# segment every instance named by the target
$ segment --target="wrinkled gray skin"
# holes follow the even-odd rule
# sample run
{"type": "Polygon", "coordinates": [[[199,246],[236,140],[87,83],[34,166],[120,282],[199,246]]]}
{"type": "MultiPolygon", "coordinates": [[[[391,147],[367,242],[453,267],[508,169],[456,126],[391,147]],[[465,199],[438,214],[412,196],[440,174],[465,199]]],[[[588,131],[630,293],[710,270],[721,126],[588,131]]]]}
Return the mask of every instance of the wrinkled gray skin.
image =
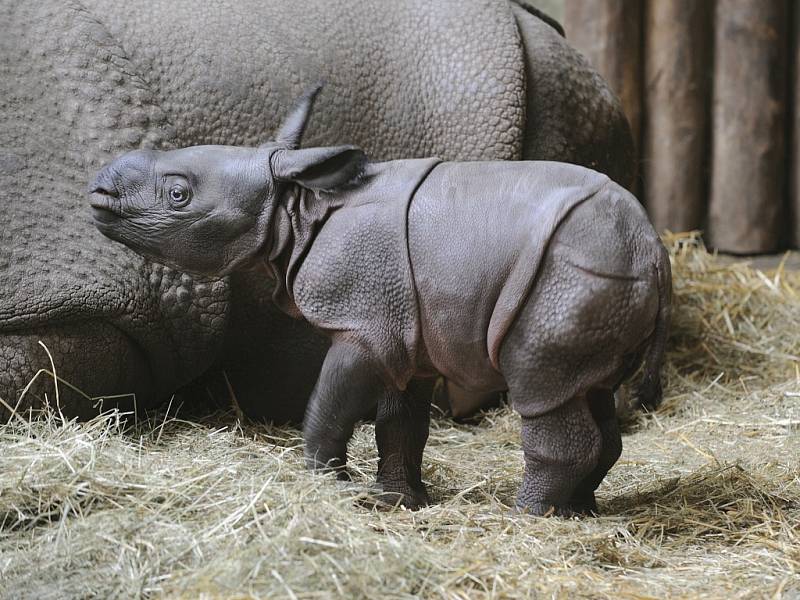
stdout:
{"type": "MultiPolygon", "coordinates": [[[[437,155],[449,160],[538,158],[570,161],[597,168],[623,184],[632,180],[631,136],[617,101],[602,81],[551,27],[507,0],[383,1],[275,0],[143,2],[84,0],[80,2],[0,0],[0,371],[0,398],[12,405],[38,368],[51,368],[40,339],[51,352],[59,375],[94,397],[134,393],[140,409],[149,407],[207,373],[226,372],[240,405],[249,412],[280,420],[301,418],[328,343],[305,324],[290,319],[271,306],[269,281],[244,271],[221,279],[195,277],[144,259],[98,234],[87,217],[83,200],[87,180],[112,157],[136,148],[166,149],[201,144],[255,145],[272,133],[288,102],[310,83],[324,78],[329,84],[307,138],[315,145],[355,142],[377,159],[437,155]]],[[[60,385],[60,400],[66,413],[88,416],[97,411],[89,400],[60,385]]],[[[42,377],[23,399],[22,408],[55,393],[42,377]]],[[[130,409],[132,395],[113,401],[130,409]]],[[[216,375],[207,380],[217,386],[223,379],[216,375]]]]}
{"type": "Polygon", "coordinates": [[[303,426],[308,465],[344,471],[347,445],[357,419],[377,406],[378,480],[384,499],[416,508],[429,502],[421,476],[422,456],[428,433],[431,400],[408,389],[413,378],[444,376],[471,393],[507,391],[514,407],[521,415],[525,473],[517,499],[519,508],[538,515],[596,512],[594,492],[622,450],[612,394],[646,357],[644,403],[655,404],[660,396],[659,374],[670,313],[670,269],[668,256],[637,199],[605,176],[582,167],[554,162],[445,162],[423,159],[367,164],[363,152],[354,146],[297,149],[314,94],[304,97],[275,140],[260,147],[202,146],[165,152],[137,151],[122,156],[101,171],[90,188],[95,221],[102,233],[153,259],[185,271],[218,277],[246,268],[276,279],[275,301],[287,314],[310,323],[332,340],[303,426]]]}

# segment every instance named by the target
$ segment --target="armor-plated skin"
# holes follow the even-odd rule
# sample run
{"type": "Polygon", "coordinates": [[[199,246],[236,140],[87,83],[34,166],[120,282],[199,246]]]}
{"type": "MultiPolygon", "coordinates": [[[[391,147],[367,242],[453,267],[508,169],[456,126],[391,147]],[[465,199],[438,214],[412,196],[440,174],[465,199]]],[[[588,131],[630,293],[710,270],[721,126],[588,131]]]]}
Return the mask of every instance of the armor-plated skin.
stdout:
{"type": "MultiPolygon", "coordinates": [[[[199,278],[148,261],[97,234],[86,215],[83,196],[88,178],[113,157],[134,149],[165,149],[204,144],[255,145],[267,137],[296,93],[323,77],[333,92],[322,97],[308,140],[317,146],[353,141],[377,159],[437,155],[449,160],[508,160],[531,158],[576,162],[602,171],[625,185],[633,179],[632,140],[620,106],[603,81],[554,29],[518,5],[502,0],[419,0],[346,2],[338,0],[180,0],[173,2],[100,0],[27,2],[0,0],[0,398],[12,406],[37,369],[51,366],[40,341],[51,351],[58,375],[92,396],[127,395],[114,401],[129,410],[134,393],[140,410],[154,405],[207,372],[225,371],[239,403],[249,413],[279,420],[300,419],[327,349],[326,341],[305,324],[287,318],[270,303],[271,284],[262,275],[239,271],[226,278],[199,278]]],[[[60,400],[64,413],[91,416],[97,408],[62,384],[60,400]]],[[[52,380],[41,376],[17,409],[21,411],[53,392],[52,380]]]]}
{"type": "Polygon", "coordinates": [[[287,314],[307,321],[332,341],[309,404],[303,428],[309,467],[344,471],[347,444],[356,420],[377,406],[378,482],[387,498],[415,508],[429,501],[421,477],[421,461],[428,430],[429,400],[408,390],[413,378],[443,374],[465,389],[478,392],[508,389],[513,406],[523,416],[522,435],[526,469],[517,505],[533,514],[595,512],[594,491],[618,457],[622,447],[613,407],[613,391],[645,360],[642,401],[653,406],[660,398],[659,374],[671,308],[669,257],[635,197],[607,177],[582,167],[554,162],[442,162],[432,158],[368,164],[358,147],[298,148],[315,91],[301,101],[274,142],[253,149],[212,146],[124,155],[102,170],[91,187],[96,223],[104,234],[151,258],[184,270],[217,277],[245,268],[276,279],[274,300],[287,314]]]}

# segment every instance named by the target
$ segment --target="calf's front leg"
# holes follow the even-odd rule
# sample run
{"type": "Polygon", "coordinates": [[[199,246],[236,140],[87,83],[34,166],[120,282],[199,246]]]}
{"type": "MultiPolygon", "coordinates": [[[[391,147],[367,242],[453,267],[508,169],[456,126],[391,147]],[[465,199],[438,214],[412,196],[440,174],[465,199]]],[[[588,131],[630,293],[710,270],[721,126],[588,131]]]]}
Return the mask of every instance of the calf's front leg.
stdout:
{"type": "Polygon", "coordinates": [[[431,397],[426,394],[416,394],[387,389],[378,406],[375,430],[379,456],[377,481],[381,489],[381,499],[388,504],[401,504],[410,509],[418,508],[429,504],[430,500],[421,478],[422,459],[429,432],[431,397]]]}
{"type": "Polygon", "coordinates": [[[351,437],[356,422],[377,409],[375,433],[379,456],[377,481],[381,489],[379,497],[382,501],[392,505],[400,503],[409,508],[424,506],[430,501],[421,479],[422,456],[428,435],[430,412],[430,395],[402,392],[386,384],[380,374],[379,367],[358,343],[335,338],[325,360],[306,413],[304,425],[305,454],[307,466],[315,470],[334,470],[341,479],[347,479],[346,464],[347,443],[351,437]]]}
{"type": "Polygon", "coordinates": [[[335,339],[327,354],[318,380],[306,411],[303,429],[307,467],[314,470],[335,470],[340,479],[347,479],[346,464],[347,445],[352,435],[356,422],[371,413],[385,392],[385,386],[376,367],[362,347],[354,342],[335,339]]]}

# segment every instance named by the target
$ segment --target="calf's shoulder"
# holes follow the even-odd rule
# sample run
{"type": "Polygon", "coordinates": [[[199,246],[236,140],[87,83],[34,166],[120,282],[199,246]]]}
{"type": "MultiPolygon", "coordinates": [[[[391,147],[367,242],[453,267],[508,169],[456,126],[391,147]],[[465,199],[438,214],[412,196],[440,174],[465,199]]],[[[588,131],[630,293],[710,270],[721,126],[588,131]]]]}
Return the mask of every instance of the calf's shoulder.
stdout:
{"type": "Polygon", "coordinates": [[[402,390],[413,373],[418,345],[418,312],[407,248],[406,225],[408,205],[419,184],[437,163],[437,158],[371,164],[361,185],[338,194],[337,203],[341,205],[328,217],[303,260],[292,285],[295,302],[303,317],[314,326],[333,336],[346,336],[360,344],[384,367],[386,377],[402,390]]]}

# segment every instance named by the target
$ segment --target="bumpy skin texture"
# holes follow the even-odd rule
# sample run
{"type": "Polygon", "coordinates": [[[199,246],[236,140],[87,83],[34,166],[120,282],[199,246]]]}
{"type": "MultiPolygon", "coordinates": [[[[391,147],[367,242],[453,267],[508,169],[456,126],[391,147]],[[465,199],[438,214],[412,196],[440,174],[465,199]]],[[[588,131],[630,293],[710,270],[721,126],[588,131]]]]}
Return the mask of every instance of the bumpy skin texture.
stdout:
{"type": "Polygon", "coordinates": [[[273,298],[285,313],[304,320],[329,337],[332,343],[310,402],[304,428],[308,466],[346,473],[346,448],[357,418],[377,406],[378,479],[384,499],[415,507],[429,501],[421,477],[421,459],[428,431],[429,400],[413,391],[412,379],[443,375],[466,391],[482,393],[507,389],[514,408],[523,416],[522,437],[526,466],[517,506],[538,515],[596,512],[594,492],[619,455],[621,447],[612,394],[645,358],[645,402],[656,403],[670,309],[670,268],[667,254],[638,200],[606,176],[575,165],[541,161],[505,162],[443,162],[433,158],[366,164],[364,154],[354,146],[296,149],[305,120],[314,94],[303,98],[288,120],[277,141],[257,148],[206,146],[161,153],[136,151],[118,158],[99,173],[90,194],[96,223],[102,233],[166,264],[213,276],[241,269],[258,269],[277,281],[273,298]]]}
{"type": "Polygon", "coordinates": [[[563,161],[581,165],[602,172],[621,185],[632,189],[636,173],[634,148],[629,123],[624,117],[620,102],[605,82],[578,53],[562,53],[564,41],[555,31],[521,7],[514,5],[512,9],[517,20],[521,40],[527,56],[536,56],[536,60],[526,62],[526,125],[523,142],[523,159],[563,161]],[[609,143],[596,143],[605,139],[609,143]]]}
{"type": "MultiPolygon", "coordinates": [[[[268,136],[289,99],[311,82],[325,78],[330,86],[308,135],[313,143],[357,142],[377,158],[435,155],[448,159],[517,159],[525,156],[584,162],[626,182],[630,173],[619,174],[616,161],[631,149],[625,120],[607,89],[551,28],[502,0],[429,2],[421,0],[363,5],[341,1],[124,3],[108,0],[22,2],[0,1],[0,313],[0,397],[11,404],[38,368],[50,366],[40,340],[51,350],[59,375],[93,396],[135,393],[139,408],[150,406],[211,369],[225,369],[242,407],[271,418],[299,420],[328,344],[308,327],[285,317],[269,302],[270,284],[259,274],[240,273],[221,279],[200,279],[151,263],[102,238],[90,226],[82,203],[86,183],[99,166],[124,150],[212,143],[255,144],[268,136]]],[[[67,412],[88,415],[96,411],[92,402],[61,387],[61,399],[67,412]]],[[[54,392],[50,384],[32,389],[24,404],[35,403],[54,392]]],[[[129,408],[133,395],[118,401],[129,408]]]]}

